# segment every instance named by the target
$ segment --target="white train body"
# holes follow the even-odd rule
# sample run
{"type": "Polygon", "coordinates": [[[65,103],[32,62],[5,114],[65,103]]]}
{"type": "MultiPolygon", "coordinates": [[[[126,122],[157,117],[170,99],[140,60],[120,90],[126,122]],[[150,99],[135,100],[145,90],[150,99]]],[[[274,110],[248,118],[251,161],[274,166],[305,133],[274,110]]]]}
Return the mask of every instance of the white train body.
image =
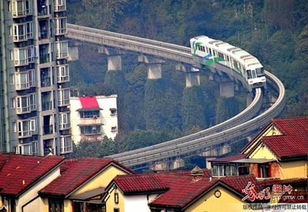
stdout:
{"type": "Polygon", "coordinates": [[[212,39],[206,36],[199,36],[191,39],[190,38],[191,52],[193,56],[197,56],[198,60],[202,62],[202,64],[210,66],[214,64],[214,63],[218,63],[222,65],[230,68],[234,71],[239,74],[244,78],[248,85],[252,87],[252,88],[265,86],[266,80],[263,67],[257,58],[242,49],[231,45],[225,42],[218,40],[212,39]]]}

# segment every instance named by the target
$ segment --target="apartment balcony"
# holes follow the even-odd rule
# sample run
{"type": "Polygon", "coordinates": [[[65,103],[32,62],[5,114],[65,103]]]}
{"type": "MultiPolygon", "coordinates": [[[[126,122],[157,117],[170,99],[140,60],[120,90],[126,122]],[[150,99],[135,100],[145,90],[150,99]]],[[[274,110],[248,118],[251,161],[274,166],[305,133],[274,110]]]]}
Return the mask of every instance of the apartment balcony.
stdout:
{"type": "Polygon", "coordinates": [[[80,124],[78,125],[103,125],[103,121],[99,118],[81,118],[80,120],[80,124]]]}
{"type": "Polygon", "coordinates": [[[18,134],[18,138],[24,138],[31,137],[33,133],[33,131],[27,130],[25,131],[19,131],[18,134]]]}
{"type": "Polygon", "coordinates": [[[14,19],[15,18],[22,18],[31,15],[33,15],[32,6],[28,1],[28,3],[24,0],[12,0],[11,3],[11,13],[14,19]]]}
{"type": "Polygon", "coordinates": [[[37,108],[37,106],[35,105],[27,105],[29,106],[21,107],[16,108],[16,114],[19,115],[29,113],[36,110],[37,108]]]}
{"type": "Polygon", "coordinates": [[[65,35],[67,31],[66,28],[67,27],[59,28],[57,27],[55,31],[55,35],[57,36],[61,35],[65,35]]]}
{"type": "Polygon", "coordinates": [[[57,81],[58,83],[62,83],[69,82],[70,79],[68,75],[66,76],[59,76],[57,77],[57,81]]]}
{"type": "Polygon", "coordinates": [[[99,141],[103,140],[103,135],[102,137],[101,133],[97,134],[93,134],[85,135],[81,135],[81,141],[99,141]]]}
{"type": "Polygon", "coordinates": [[[69,99],[63,99],[58,101],[58,106],[62,107],[63,106],[68,106],[69,104],[69,99]]]}
{"type": "Polygon", "coordinates": [[[66,10],[66,1],[62,1],[60,5],[57,0],[54,8],[55,13],[56,12],[61,12],[66,10]]]}

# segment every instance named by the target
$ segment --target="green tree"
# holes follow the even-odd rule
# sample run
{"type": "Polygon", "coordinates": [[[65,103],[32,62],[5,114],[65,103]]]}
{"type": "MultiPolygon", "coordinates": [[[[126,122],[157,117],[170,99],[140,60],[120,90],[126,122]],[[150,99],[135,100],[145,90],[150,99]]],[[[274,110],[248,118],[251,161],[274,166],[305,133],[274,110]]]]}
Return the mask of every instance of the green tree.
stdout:
{"type": "Polygon", "coordinates": [[[206,104],[204,98],[204,96],[200,87],[198,86],[194,86],[189,88],[185,88],[183,94],[182,107],[182,111],[183,129],[185,130],[189,130],[194,127],[197,127],[204,128],[207,126],[205,112],[206,104]]]}

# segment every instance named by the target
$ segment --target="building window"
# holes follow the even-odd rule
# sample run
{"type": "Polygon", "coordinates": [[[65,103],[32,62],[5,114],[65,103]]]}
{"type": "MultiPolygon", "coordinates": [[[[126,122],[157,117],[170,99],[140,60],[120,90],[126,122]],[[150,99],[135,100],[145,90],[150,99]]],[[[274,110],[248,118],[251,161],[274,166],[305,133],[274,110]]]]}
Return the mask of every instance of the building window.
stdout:
{"type": "Polygon", "coordinates": [[[64,212],[64,201],[62,199],[58,199],[50,198],[49,200],[48,198],[49,204],[49,212],[64,212]]]}
{"type": "Polygon", "coordinates": [[[57,35],[65,34],[66,32],[66,27],[67,19],[65,18],[57,18],[59,19],[55,19],[56,26],[55,33],[57,35]]]}
{"type": "Polygon", "coordinates": [[[260,164],[259,168],[260,170],[260,178],[266,178],[270,177],[269,174],[269,168],[268,164],[260,164]]]}
{"type": "Polygon", "coordinates": [[[115,108],[110,108],[111,116],[115,116],[117,113],[117,109],[115,108]]]}
{"type": "Polygon", "coordinates": [[[57,42],[56,45],[56,57],[57,59],[66,58],[68,55],[68,41],[59,41],[61,42],[57,42]]]}
{"type": "Polygon", "coordinates": [[[65,88],[67,89],[59,89],[58,92],[58,99],[59,97],[58,105],[61,106],[69,105],[69,102],[70,92],[69,88],[65,88]]]}
{"type": "Polygon", "coordinates": [[[247,166],[242,166],[238,168],[239,175],[248,175],[249,173],[249,167],[247,166]]]}
{"type": "Polygon", "coordinates": [[[57,66],[57,75],[58,83],[66,82],[69,81],[69,69],[68,65],[65,65],[61,66],[57,66]]]}
{"type": "Polygon", "coordinates": [[[15,73],[14,78],[14,82],[16,90],[30,89],[28,88],[35,86],[35,74],[34,70],[27,70],[29,71],[17,72],[15,73]]]}
{"type": "Polygon", "coordinates": [[[88,125],[86,126],[80,126],[80,128],[81,134],[86,135],[94,135],[101,134],[101,126],[99,125],[88,125]]]}
{"type": "Polygon", "coordinates": [[[81,111],[80,113],[80,117],[83,118],[96,118],[100,117],[100,113],[99,110],[94,110],[96,111],[81,111]]]}
{"type": "Polygon", "coordinates": [[[119,194],[115,192],[114,195],[114,202],[115,204],[119,204],[119,194]]]}
{"type": "Polygon", "coordinates": [[[64,136],[60,137],[60,143],[61,147],[60,149],[60,153],[63,154],[69,153],[73,151],[73,147],[71,137],[69,136],[64,136]]]}

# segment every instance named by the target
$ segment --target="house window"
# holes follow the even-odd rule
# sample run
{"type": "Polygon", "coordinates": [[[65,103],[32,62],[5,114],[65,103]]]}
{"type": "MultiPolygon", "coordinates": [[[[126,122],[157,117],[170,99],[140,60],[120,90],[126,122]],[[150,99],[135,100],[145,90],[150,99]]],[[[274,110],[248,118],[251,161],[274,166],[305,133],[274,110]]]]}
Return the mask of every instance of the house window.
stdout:
{"type": "Polygon", "coordinates": [[[119,194],[118,193],[114,193],[114,200],[115,204],[119,204],[119,194]]]}
{"type": "Polygon", "coordinates": [[[49,204],[49,212],[64,212],[64,201],[62,199],[58,199],[50,198],[49,200],[48,198],[49,204]]]}
{"type": "Polygon", "coordinates": [[[266,164],[261,164],[259,168],[260,170],[260,178],[266,178],[270,177],[269,174],[269,166],[266,164]]]}
{"type": "Polygon", "coordinates": [[[239,174],[240,175],[248,175],[249,173],[249,167],[245,166],[240,167],[238,168],[239,174]]]}

